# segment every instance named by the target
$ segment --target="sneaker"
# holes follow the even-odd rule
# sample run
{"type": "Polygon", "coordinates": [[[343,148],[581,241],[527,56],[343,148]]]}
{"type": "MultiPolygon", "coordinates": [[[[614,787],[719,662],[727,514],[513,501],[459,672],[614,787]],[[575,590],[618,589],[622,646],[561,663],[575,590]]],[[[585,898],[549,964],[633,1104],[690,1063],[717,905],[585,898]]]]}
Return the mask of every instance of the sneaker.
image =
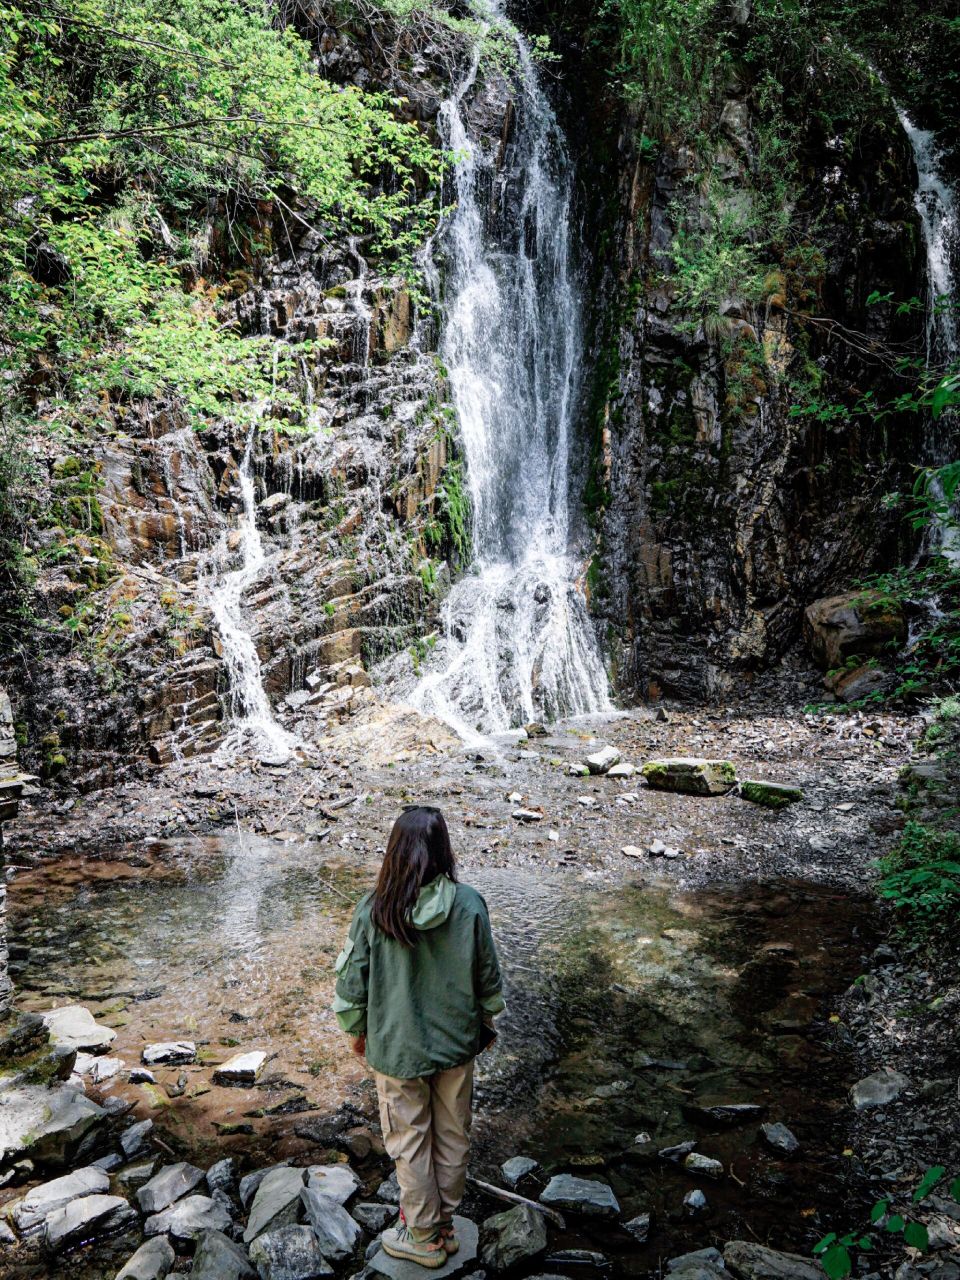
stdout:
{"type": "Polygon", "coordinates": [[[455,1254],[459,1251],[459,1243],[455,1233],[455,1229],[452,1220],[440,1224],[439,1230],[441,1242],[445,1251],[448,1256],[455,1254]]]}
{"type": "Polygon", "coordinates": [[[385,1253],[394,1258],[411,1261],[430,1269],[437,1269],[443,1266],[447,1259],[447,1254],[443,1241],[438,1233],[431,1241],[416,1241],[411,1232],[404,1224],[395,1227],[384,1231],[381,1237],[381,1245],[385,1253]]]}

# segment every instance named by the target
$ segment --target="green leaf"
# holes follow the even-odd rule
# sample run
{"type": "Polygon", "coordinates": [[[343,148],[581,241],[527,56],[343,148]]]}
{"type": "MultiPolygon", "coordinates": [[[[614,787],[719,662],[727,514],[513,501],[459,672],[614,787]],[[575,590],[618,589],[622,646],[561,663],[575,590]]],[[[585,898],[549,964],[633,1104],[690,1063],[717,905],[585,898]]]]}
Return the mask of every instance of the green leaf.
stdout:
{"type": "Polygon", "coordinates": [[[865,1236],[860,1237],[857,1243],[860,1250],[869,1251],[874,1247],[871,1236],[865,1236]]]}
{"type": "Polygon", "coordinates": [[[886,1223],[886,1230],[891,1233],[897,1233],[903,1231],[905,1225],[905,1221],[902,1216],[894,1214],[889,1217],[886,1223]]]}
{"type": "Polygon", "coordinates": [[[830,1280],[843,1280],[852,1273],[852,1260],[848,1251],[843,1245],[834,1244],[822,1256],[821,1261],[825,1271],[830,1280]]]}
{"type": "Polygon", "coordinates": [[[822,1238],[813,1248],[812,1252],[816,1255],[822,1254],[838,1238],[836,1232],[831,1232],[822,1238]]]}
{"type": "Polygon", "coordinates": [[[906,1244],[925,1252],[929,1245],[928,1230],[924,1224],[917,1222],[908,1222],[904,1230],[904,1239],[906,1244]]]}
{"type": "Polygon", "coordinates": [[[871,1209],[870,1214],[870,1222],[875,1223],[879,1221],[887,1211],[889,1200],[882,1200],[875,1203],[871,1209]]]}
{"type": "Polygon", "coordinates": [[[949,1195],[955,1200],[960,1201],[960,1177],[952,1179],[948,1188],[949,1195]]]}
{"type": "Polygon", "coordinates": [[[918,1203],[925,1198],[933,1188],[943,1177],[946,1171],[945,1166],[931,1166],[925,1173],[913,1194],[913,1202],[918,1203]]]}

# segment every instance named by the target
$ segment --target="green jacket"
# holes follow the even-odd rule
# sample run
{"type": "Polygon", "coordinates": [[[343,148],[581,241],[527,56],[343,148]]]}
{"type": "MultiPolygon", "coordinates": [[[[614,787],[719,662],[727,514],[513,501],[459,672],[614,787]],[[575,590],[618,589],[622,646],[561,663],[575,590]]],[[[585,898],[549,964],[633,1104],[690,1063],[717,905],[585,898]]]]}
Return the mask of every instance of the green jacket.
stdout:
{"type": "Polygon", "coordinates": [[[408,948],[374,926],[370,914],[372,892],[357,905],[345,947],[336,961],[337,983],[333,1008],[342,1029],[352,1035],[366,1034],[366,1059],[375,1072],[397,1078],[416,1078],[468,1062],[479,1050],[483,1021],[504,1009],[499,966],[484,899],[473,889],[440,876],[422,889],[410,919],[420,932],[416,945],[408,948]]]}

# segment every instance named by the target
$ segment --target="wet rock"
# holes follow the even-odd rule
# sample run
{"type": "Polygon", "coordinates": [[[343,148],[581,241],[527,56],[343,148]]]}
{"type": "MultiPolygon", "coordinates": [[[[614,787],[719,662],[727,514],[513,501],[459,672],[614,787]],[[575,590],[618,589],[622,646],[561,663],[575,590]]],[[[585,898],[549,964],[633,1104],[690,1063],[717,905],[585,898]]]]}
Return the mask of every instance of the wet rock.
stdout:
{"type": "Polygon", "coordinates": [[[767,1109],[764,1104],[738,1103],[703,1105],[683,1103],[681,1109],[687,1118],[704,1125],[728,1128],[760,1119],[767,1109]]]}
{"type": "Polygon", "coordinates": [[[509,1187],[516,1187],[522,1179],[535,1171],[539,1167],[538,1162],[529,1157],[515,1156],[504,1162],[500,1167],[500,1172],[509,1187]]]}
{"type": "Polygon", "coordinates": [[[94,1130],[106,1124],[108,1113],[71,1084],[66,1083],[52,1088],[42,1085],[25,1085],[3,1091],[0,1109],[0,1163],[20,1154],[28,1154],[39,1165],[58,1169],[72,1163],[81,1144],[94,1130]]]}
{"type": "Polygon", "coordinates": [[[248,1224],[244,1234],[244,1242],[248,1244],[265,1231],[297,1223],[300,1213],[300,1193],[304,1186],[304,1169],[281,1166],[269,1171],[260,1182],[250,1208],[248,1224]]]}
{"type": "Polygon", "coordinates": [[[683,1161],[684,1168],[690,1173],[711,1178],[718,1179],[723,1176],[724,1168],[721,1161],[708,1157],[697,1152],[690,1152],[683,1161]]]}
{"type": "Polygon", "coordinates": [[[618,1202],[610,1186],[600,1181],[580,1178],[569,1174],[553,1176],[540,1197],[540,1201],[549,1206],[593,1216],[616,1217],[620,1211],[618,1202]]]}
{"type": "Polygon", "coordinates": [[[735,768],[730,761],[688,757],[648,760],[642,767],[641,771],[648,786],[655,789],[695,795],[719,795],[730,791],[737,782],[735,768]]]}
{"type": "Polygon", "coordinates": [[[126,1200],[118,1196],[95,1194],[75,1200],[50,1214],[46,1219],[44,1227],[44,1246],[49,1252],[59,1253],[77,1244],[122,1233],[139,1223],[136,1212],[126,1200]]]}
{"type": "Polygon", "coordinates": [[[50,1181],[32,1189],[27,1195],[5,1207],[4,1211],[22,1236],[29,1236],[40,1232],[47,1216],[76,1199],[96,1193],[106,1193],[109,1188],[109,1177],[101,1170],[91,1167],[86,1167],[50,1181]]]}
{"type": "Polygon", "coordinates": [[[693,1268],[705,1267],[717,1271],[724,1271],[725,1264],[720,1251],[713,1247],[708,1247],[674,1257],[667,1261],[667,1269],[668,1273],[682,1272],[686,1273],[693,1268]]]}
{"type": "Polygon", "coordinates": [[[231,1157],[227,1157],[215,1163],[207,1170],[206,1177],[207,1187],[211,1194],[218,1191],[228,1194],[233,1192],[235,1184],[235,1160],[231,1157]]]}
{"type": "Polygon", "coordinates": [[[177,1065],[195,1062],[197,1052],[196,1043],[187,1041],[177,1041],[173,1042],[160,1042],[146,1046],[142,1052],[142,1062],[149,1066],[158,1064],[177,1065]]]}
{"type": "MultiPolygon", "coordinates": [[[[360,1187],[360,1180],[351,1168],[345,1164],[324,1166],[310,1166],[307,1172],[306,1185],[315,1190],[331,1197],[343,1206],[360,1187]]],[[[397,1188],[397,1200],[399,1204],[399,1188],[397,1188]]],[[[383,1184],[377,1194],[379,1199],[383,1184]]]]}
{"type": "Polygon", "coordinates": [[[142,1151],[153,1128],[153,1120],[147,1119],[131,1125],[120,1137],[120,1146],[126,1158],[130,1159],[142,1151]]]}
{"type": "Polygon", "coordinates": [[[606,745],[598,751],[586,757],[584,762],[590,774],[599,775],[606,774],[612,767],[620,762],[621,754],[619,750],[609,745],[606,745]]]}
{"type": "Polygon", "coordinates": [[[766,1123],[761,1126],[761,1131],[765,1140],[771,1148],[785,1155],[794,1155],[799,1149],[799,1141],[788,1127],[780,1122],[766,1123]]]}
{"type": "Polygon", "coordinates": [[[353,1217],[360,1225],[373,1234],[380,1234],[397,1216],[395,1207],[390,1205],[362,1202],[354,1206],[351,1212],[353,1217]]]}
{"type": "Polygon", "coordinates": [[[482,1245],[481,1258],[484,1265],[495,1271],[502,1271],[544,1252],[547,1246],[547,1234],[543,1216],[539,1213],[525,1205],[518,1206],[492,1216],[482,1223],[482,1245]]]}
{"type": "Polygon", "coordinates": [[[114,1280],[163,1280],[173,1268],[175,1260],[175,1252],[165,1236],[158,1236],[144,1242],[128,1260],[117,1274],[114,1280]]]}
{"type": "MultiPolygon", "coordinates": [[[[460,1245],[458,1253],[449,1257],[441,1268],[430,1270],[428,1274],[441,1280],[472,1268],[478,1254],[479,1232],[475,1222],[455,1214],[453,1223],[460,1245]]],[[[381,1248],[369,1259],[369,1265],[375,1272],[389,1276],[393,1280],[423,1280],[425,1270],[419,1264],[391,1258],[381,1248]]]]}
{"type": "Polygon", "coordinates": [[[850,1098],[855,1110],[860,1111],[871,1108],[885,1106],[897,1099],[909,1087],[911,1082],[906,1076],[890,1069],[885,1068],[857,1082],[850,1090],[850,1098]]]}
{"type": "Polygon", "coordinates": [[[208,1229],[200,1235],[190,1274],[193,1280],[255,1280],[258,1274],[244,1250],[219,1229],[208,1229]]]}
{"type": "Polygon", "coordinates": [[[819,1264],[808,1258],[796,1254],[780,1252],[752,1242],[734,1241],[726,1244],[723,1251],[723,1257],[728,1270],[741,1280],[823,1280],[824,1272],[819,1264]]]}
{"type": "Polygon", "coordinates": [[[59,1044],[69,1045],[78,1050],[102,1050],[109,1046],[116,1037],[116,1031],[108,1027],[97,1024],[89,1010],[83,1006],[72,1005],[53,1009],[43,1015],[43,1021],[52,1039],[59,1044]]]}
{"type": "Polygon", "coordinates": [[[687,1193],[683,1198],[683,1209],[687,1216],[699,1216],[705,1213],[708,1208],[708,1202],[704,1193],[698,1189],[694,1189],[687,1193]]]}
{"type": "Polygon", "coordinates": [[[324,1257],[319,1243],[311,1228],[304,1225],[289,1225],[262,1234],[250,1245],[250,1259],[256,1266],[260,1280],[314,1280],[334,1274],[332,1266],[324,1257]]]}
{"type": "Polygon", "coordinates": [[[826,670],[842,666],[848,657],[864,657],[889,651],[891,643],[901,647],[907,640],[907,624],[901,604],[890,596],[866,591],[818,599],[804,611],[803,636],[811,655],[820,667],[826,670]]]}
{"type": "Polygon", "coordinates": [[[254,1084],[259,1076],[267,1057],[266,1053],[262,1051],[249,1051],[234,1056],[217,1068],[213,1074],[214,1083],[227,1084],[254,1084]]]}
{"type": "Polygon", "coordinates": [[[136,1192],[136,1198],[144,1215],[158,1213],[185,1196],[204,1180],[204,1171],[186,1162],[179,1162],[163,1168],[136,1192]]]}
{"type": "Polygon", "coordinates": [[[647,1213],[642,1213],[624,1223],[624,1228],[637,1242],[642,1244],[648,1241],[651,1228],[651,1215],[647,1213]]]}
{"type": "Polygon", "coordinates": [[[221,1203],[202,1195],[190,1195],[161,1212],[146,1219],[143,1230],[147,1236],[169,1234],[176,1242],[185,1243],[198,1239],[204,1231],[227,1231],[232,1224],[231,1215],[221,1203]]]}
{"type": "Polygon", "coordinates": [[[360,1227],[336,1199],[311,1187],[301,1187],[300,1196],[308,1221],[312,1227],[320,1246],[321,1253],[331,1262],[344,1261],[354,1253],[361,1234],[360,1227]]]}
{"type": "Polygon", "coordinates": [[[800,787],[774,782],[744,779],[739,782],[738,792],[742,798],[758,805],[773,809],[780,809],[803,799],[803,793],[800,787]]]}

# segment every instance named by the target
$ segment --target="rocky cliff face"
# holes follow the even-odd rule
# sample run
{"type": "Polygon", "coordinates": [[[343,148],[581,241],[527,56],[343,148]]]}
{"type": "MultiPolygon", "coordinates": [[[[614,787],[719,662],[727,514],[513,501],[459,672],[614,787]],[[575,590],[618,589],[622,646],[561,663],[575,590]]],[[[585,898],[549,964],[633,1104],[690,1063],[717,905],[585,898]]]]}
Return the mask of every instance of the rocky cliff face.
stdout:
{"type": "Polygon", "coordinates": [[[923,355],[922,317],[867,303],[874,292],[900,299],[925,295],[923,256],[913,198],[917,179],[893,105],[833,136],[811,118],[797,147],[795,187],[788,197],[791,229],[750,289],[732,286],[708,308],[692,308],[688,294],[703,283],[694,272],[710,268],[689,247],[708,240],[720,260],[724,221],[749,229],[740,244],[764,240],[771,208],[757,198],[758,174],[768,162],[758,83],[734,74],[697,142],[644,138],[644,120],[627,114],[611,125],[593,101],[590,131],[611,139],[605,151],[579,132],[587,214],[598,230],[592,471],[586,498],[599,546],[590,574],[591,606],[605,632],[615,686],[626,699],[660,695],[701,697],[722,692],[777,660],[799,636],[803,606],[871,570],[894,564],[906,538],[902,512],[885,509],[882,497],[912,484],[911,465],[922,451],[917,415],[893,415],[878,423],[855,411],[832,417],[817,407],[889,400],[910,388],[892,369],[899,354],[923,355]],[[685,296],[677,243],[688,246],[690,285],[685,296]]]}

